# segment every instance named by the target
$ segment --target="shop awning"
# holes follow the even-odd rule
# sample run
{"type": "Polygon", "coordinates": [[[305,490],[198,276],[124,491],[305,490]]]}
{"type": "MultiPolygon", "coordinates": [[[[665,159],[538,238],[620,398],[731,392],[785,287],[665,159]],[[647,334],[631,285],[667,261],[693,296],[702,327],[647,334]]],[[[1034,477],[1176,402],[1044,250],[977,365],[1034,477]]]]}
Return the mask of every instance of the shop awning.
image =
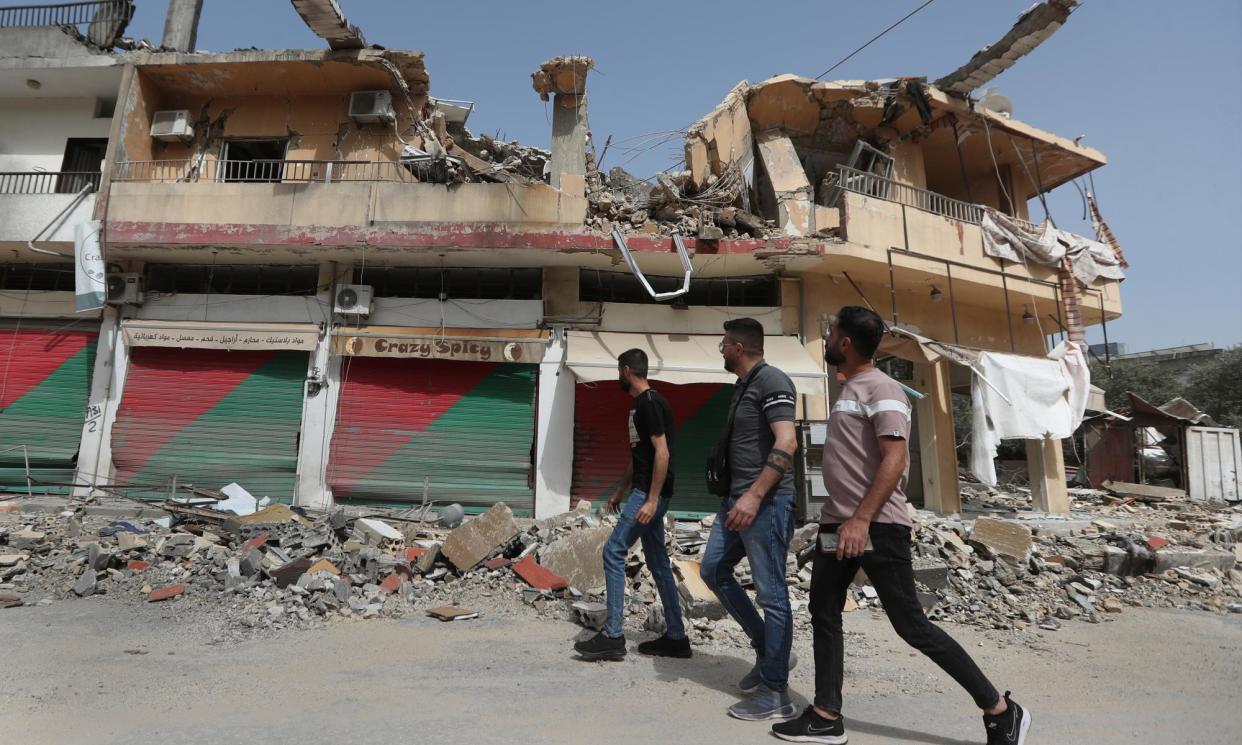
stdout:
{"type": "MultiPolygon", "coordinates": [[[[640,348],[647,352],[649,359],[649,377],[675,384],[706,383],[735,383],[736,376],[724,370],[718,346],[721,337],[717,335],[656,334],[610,332],[585,332],[569,331],[567,341],[567,365],[581,382],[613,381],[617,375],[617,356],[632,348],[640,348]]],[[[784,371],[793,381],[799,394],[825,396],[826,374],[796,337],[769,336],[764,339],[766,361],[784,371]]]]}
{"type": "Polygon", "coordinates": [[[127,320],[122,323],[122,331],[126,344],[132,347],[152,346],[159,347],[219,349],[226,350],[291,350],[314,351],[321,332],[318,324],[298,324],[144,320],[127,320]]]}
{"type": "Polygon", "coordinates": [[[380,326],[368,326],[359,328],[338,328],[333,332],[332,349],[334,354],[350,356],[393,357],[522,363],[539,363],[543,359],[549,334],[546,330],[532,329],[440,328],[380,326]]]}

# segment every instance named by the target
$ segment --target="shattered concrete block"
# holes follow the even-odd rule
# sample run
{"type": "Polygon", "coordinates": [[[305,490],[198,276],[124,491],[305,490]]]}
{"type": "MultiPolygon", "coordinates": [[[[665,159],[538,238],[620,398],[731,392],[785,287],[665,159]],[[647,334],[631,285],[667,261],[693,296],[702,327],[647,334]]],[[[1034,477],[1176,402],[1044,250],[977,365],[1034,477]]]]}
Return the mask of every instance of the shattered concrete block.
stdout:
{"type": "Polygon", "coordinates": [[[452,531],[444,542],[442,550],[445,557],[460,571],[467,571],[489,556],[494,551],[508,542],[519,532],[511,510],[506,503],[501,502],[494,505],[491,509],[452,531]]]}
{"type": "Polygon", "coordinates": [[[0,556],[0,568],[11,567],[28,558],[28,555],[24,554],[5,554],[0,556]]]}
{"type": "Polygon", "coordinates": [[[10,547],[20,550],[34,548],[43,542],[46,537],[45,533],[28,528],[26,528],[18,532],[9,534],[8,539],[10,547]]]}
{"type": "Polygon", "coordinates": [[[937,591],[947,589],[949,585],[949,567],[945,562],[935,559],[921,557],[914,560],[913,571],[915,579],[933,591],[937,591]]]}
{"type": "Polygon", "coordinates": [[[568,588],[567,580],[550,571],[536,562],[532,556],[528,556],[512,566],[514,572],[529,585],[534,588],[547,591],[552,591],[568,588]]]}
{"type": "Polygon", "coordinates": [[[539,553],[541,563],[554,573],[564,578],[572,585],[580,589],[587,589],[603,586],[605,582],[602,555],[602,550],[612,531],[611,527],[602,527],[589,530],[578,530],[542,549],[539,553]]]}
{"type": "Polygon", "coordinates": [[[717,620],[725,617],[726,612],[716,596],[701,578],[701,565],[697,561],[675,559],[671,562],[675,571],[682,579],[677,583],[685,616],[691,618],[717,620]]]}
{"type": "Polygon", "coordinates": [[[603,629],[607,616],[607,605],[599,602],[577,601],[570,606],[579,622],[587,628],[599,631],[603,629]]]}
{"type": "Polygon", "coordinates": [[[1181,568],[1216,569],[1224,573],[1232,569],[1237,559],[1233,551],[1214,550],[1210,549],[1206,550],[1169,546],[1156,552],[1156,562],[1153,571],[1158,574],[1171,569],[1181,568]]]}
{"type": "Polygon", "coordinates": [[[419,556],[413,568],[425,575],[432,571],[436,562],[439,558],[441,554],[441,546],[437,544],[425,549],[423,553],[419,556]]]}
{"type": "Polygon", "coordinates": [[[147,544],[146,539],[142,536],[126,531],[117,533],[118,550],[123,551],[128,551],[146,548],[147,544]]]}
{"type": "Polygon", "coordinates": [[[975,522],[971,536],[971,540],[986,547],[992,554],[1009,558],[1021,564],[1026,562],[1030,554],[1032,535],[1030,528],[1012,521],[980,516],[975,522]]]}
{"type": "Polygon", "coordinates": [[[379,545],[389,543],[404,544],[404,536],[401,532],[384,522],[376,519],[360,518],[355,523],[355,530],[363,536],[366,543],[373,545],[379,545]]]}
{"type": "Polygon", "coordinates": [[[242,574],[248,577],[258,574],[263,569],[264,558],[263,554],[257,549],[251,549],[244,554],[241,558],[239,566],[242,574]]]}
{"type": "Polygon", "coordinates": [[[271,577],[279,588],[286,588],[297,581],[299,577],[307,571],[314,562],[311,558],[298,558],[285,563],[270,572],[271,577]]]}

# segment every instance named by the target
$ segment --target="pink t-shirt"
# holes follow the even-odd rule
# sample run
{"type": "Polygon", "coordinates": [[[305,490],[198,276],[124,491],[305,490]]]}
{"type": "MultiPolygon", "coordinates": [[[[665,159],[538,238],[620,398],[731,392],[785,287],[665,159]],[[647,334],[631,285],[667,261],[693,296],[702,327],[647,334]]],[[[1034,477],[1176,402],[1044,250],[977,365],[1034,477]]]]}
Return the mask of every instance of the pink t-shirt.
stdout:
{"type": "MultiPolygon", "coordinates": [[[[909,400],[900,385],[879,370],[871,369],[848,379],[831,410],[823,453],[823,478],[829,495],[821,510],[820,523],[839,524],[852,517],[866,494],[882,461],[880,438],[897,438],[908,442],[911,414],[909,400]]],[[[873,522],[912,525],[907,509],[904,490],[909,472],[909,463],[891,497],[876,514],[873,522]]]]}

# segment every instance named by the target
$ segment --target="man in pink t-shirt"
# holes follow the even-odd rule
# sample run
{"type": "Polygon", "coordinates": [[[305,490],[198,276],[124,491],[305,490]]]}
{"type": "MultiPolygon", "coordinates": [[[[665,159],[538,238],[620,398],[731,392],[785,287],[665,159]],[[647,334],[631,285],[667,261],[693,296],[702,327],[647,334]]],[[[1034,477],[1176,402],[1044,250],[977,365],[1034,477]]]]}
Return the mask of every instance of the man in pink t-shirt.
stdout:
{"type": "Polygon", "coordinates": [[[814,639],[816,696],[799,718],[772,727],[773,735],[791,741],[841,745],[847,741],[842,715],[843,653],[842,612],[850,583],[862,568],[875,588],[892,625],[903,640],[933,660],[970,694],[983,713],[988,745],[1022,745],[1031,722],[1030,713],[1009,698],[1008,692],[1002,697],[961,646],[927,619],[917,597],[911,562],[911,522],[904,491],[909,469],[908,442],[912,409],[901,385],[874,367],[873,357],[884,335],[883,321],[872,310],[845,306],[833,320],[825,344],[825,361],[839,369],[846,379],[841,395],[831,408],[823,454],[823,478],[829,494],[820,514],[819,548],[815,553],[810,599],[814,639]]]}

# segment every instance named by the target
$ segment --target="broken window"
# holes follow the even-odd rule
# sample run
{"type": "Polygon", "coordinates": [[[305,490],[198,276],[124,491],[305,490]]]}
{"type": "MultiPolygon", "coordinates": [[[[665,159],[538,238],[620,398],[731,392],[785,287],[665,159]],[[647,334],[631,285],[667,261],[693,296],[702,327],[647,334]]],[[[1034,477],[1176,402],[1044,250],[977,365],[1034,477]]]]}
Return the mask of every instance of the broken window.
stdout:
{"type": "MultiPolygon", "coordinates": [[[[691,283],[689,292],[677,299],[693,306],[731,306],[774,307],[780,305],[779,281],[773,276],[722,278],[696,278],[691,283]]],[[[580,269],[579,300],[586,302],[609,302],[657,304],[633,274],[580,269]]],[[[654,291],[662,292],[680,289],[683,281],[681,277],[647,276],[654,291]]]]}
{"type": "Polygon", "coordinates": [[[376,297],[398,297],[432,299],[481,299],[537,300],[542,297],[542,271],[538,268],[455,268],[403,267],[369,268],[364,271],[359,266],[354,273],[354,283],[373,286],[376,297]]]}
{"type": "Polygon", "coordinates": [[[60,174],[57,180],[56,193],[75,193],[87,186],[98,187],[101,169],[105,156],[108,142],[106,138],[68,138],[60,174]]]}
{"type": "Polygon", "coordinates": [[[167,293],[310,296],[316,294],[318,282],[318,267],[314,265],[297,266],[245,265],[205,265],[151,264],[146,267],[145,286],[148,292],[167,293]]]}
{"type": "Polygon", "coordinates": [[[288,139],[248,139],[244,140],[228,140],[223,145],[219,168],[219,180],[227,182],[270,183],[279,183],[283,178],[288,139]]]}

